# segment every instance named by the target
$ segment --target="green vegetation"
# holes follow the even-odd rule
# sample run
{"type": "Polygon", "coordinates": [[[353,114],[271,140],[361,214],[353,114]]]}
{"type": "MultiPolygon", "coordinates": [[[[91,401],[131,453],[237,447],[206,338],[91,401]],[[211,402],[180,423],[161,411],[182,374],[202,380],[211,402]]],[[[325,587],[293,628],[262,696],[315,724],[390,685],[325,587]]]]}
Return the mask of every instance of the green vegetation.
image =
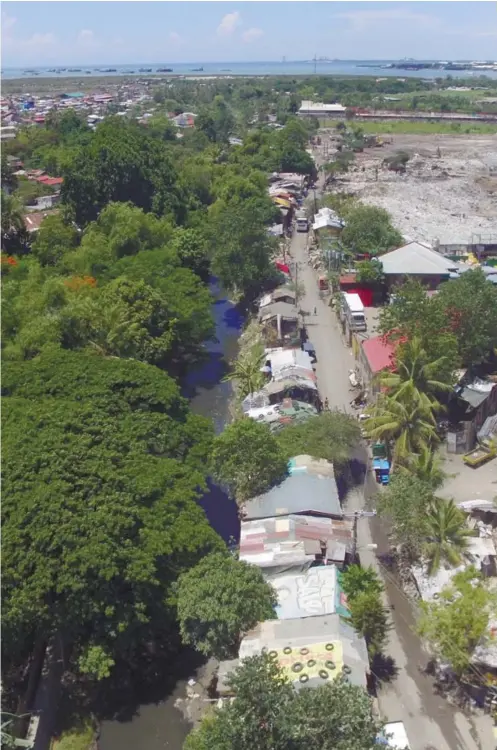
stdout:
{"type": "Polygon", "coordinates": [[[384,588],[379,577],[372,568],[362,568],[358,565],[350,565],[341,577],[341,585],[347,597],[347,602],[351,615],[351,621],[357,632],[365,638],[368,645],[369,654],[372,659],[382,653],[385,645],[389,627],[387,613],[382,600],[382,596],[384,588]]]}
{"type": "MultiPolygon", "coordinates": [[[[493,135],[497,133],[497,125],[490,123],[478,122],[458,123],[442,121],[431,122],[399,120],[391,121],[378,120],[374,120],[360,121],[360,125],[365,133],[382,134],[431,135],[435,134],[446,135],[465,135],[469,134],[482,135],[493,135]]],[[[320,120],[320,126],[329,128],[338,126],[339,121],[333,120],[320,120]]]]}
{"type": "Polygon", "coordinates": [[[241,637],[258,623],[268,619],[274,619],[277,599],[274,589],[264,578],[260,568],[237,559],[226,552],[207,555],[194,567],[179,577],[177,592],[178,617],[182,639],[185,644],[193,645],[195,649],[208,656],[213,656],[218,659],[236,658],[241,637]]]}
{"type": "Polygon", "coordinates": [[[295,691],[277,664],[266,654],[247,658],[229,677],[229,683],[236,700],[225,702],[222,708],[215,708],[188,737],[185,746],[185,750],[231,750],[242,747],[246,750],[286,750],[291,747],[297,750],[371,750],[378,746],[376,738],[382,726],[373,716],[370,698],[365,691],[339,678],[318,688],[295,691]]]}
{"type": "Polygon", "coordinates": [[[249,418],[244,418],[229,425],[220,435],[215,438],[212,451],[211,466],[212,475],[216,481],[227,487],[231,495],[241,504],[247,500],[263,493],[286,476],[288,459],[276,439],[271,433],[268,425],[256,422],[249,418]]]}
{"type": "Polygon", "coordinates": [[[356,420],[341,411],[336,410],[331,412],[326,411],[302,423],[288,426],[279,432],[276,439],[283,452],[288,458],[299,455],[310,455],[318,459],[324,459],[331,462],[338,467],[342,467],[350,459],[351,451],[358,443],[360,439],[360,429],[356,420]]]}
{"type": "Polygon", "coordinates": [[[432,575],[438,572],[442,563],[450,565],[454,567],[460,564],[464,555],[468,549],[468,538],[475,535],[467,526],[464,513],[458,509],[452,500],[447,501],[436,499],[430,505],[424,523],[424,536],[423,555],[427,563],[428,573],[432,575]]]}
{"type": "Polygon", "coordinates": [[[358,203],[347,212],[346,219],[346,225],[341,234],[341,240],[346,248],[356,254],[364,254],[379,255],[400,246],[402,242],[402,235],[392,226],[389,214],[384,210],[373,206],[369,206],[358,203]]]}
{"type": "Polygon", "coordinates": [[[451,584],[440,592],[438,602],[421,603],[422,615],[418,624],[418,632],[429,641],[432,648],[442,661],[450,664],[455,673],[461,676],[470,667],[472,655],[480,642],[490,637],[488,632],[490,617],[495,615],[497,608],[497,600],[494,594],[489,591],[480,573],[474,568],[470,568],[455,575],[451,584]]]}

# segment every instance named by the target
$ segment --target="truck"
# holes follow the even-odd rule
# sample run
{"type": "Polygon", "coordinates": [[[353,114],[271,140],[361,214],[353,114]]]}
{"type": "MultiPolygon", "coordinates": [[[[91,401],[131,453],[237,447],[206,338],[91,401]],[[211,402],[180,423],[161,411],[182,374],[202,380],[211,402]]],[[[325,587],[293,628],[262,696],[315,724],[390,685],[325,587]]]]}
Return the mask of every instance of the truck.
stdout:
{"type": "Polygon", "coordinates": [[[364,311],[364,306],[358,293],[343,293],[344,303],[344,311],[350,327],[354,331],[367,331],[367,326],[364,311]]]}
{"type": "Polygon", "coordinates": [[[303,232],[307,233],[309,229],[309,222],[305,212],[306,211],[300,210],[296,212],[296,232],[303,232]]]}

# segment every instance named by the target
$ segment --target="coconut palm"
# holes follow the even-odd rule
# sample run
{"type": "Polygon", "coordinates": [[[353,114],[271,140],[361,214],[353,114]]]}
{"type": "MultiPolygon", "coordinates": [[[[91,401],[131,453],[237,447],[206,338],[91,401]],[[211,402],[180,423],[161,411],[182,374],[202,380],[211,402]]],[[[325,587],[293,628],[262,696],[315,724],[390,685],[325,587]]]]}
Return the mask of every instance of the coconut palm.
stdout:
{"type": "Polygon", "coordinates": [[[447,357],[442,356],[434,361],[430,361],[419,337],[415,337],[400,345],[395,362],[395,372],[382,372],[379,378],[380,385],[396,400],[402,401],[406,396],[409,400],[412,394],[434,411],[440,410],[440,404],[436,398],[437,394],[452,391],[453,384],[440,379],[439,375],[447,366],[447,357]]]}
{"type": "Polygon", "coordinates": [[[459,565],[468,547],[468,537],[473,536],[474,532],[467,527],[464,513],[458,509],[452,500],[446,500],[435,497],[429,508],[424,527],[425,541],[423,545],[423,553],[427,562],[429,575],[435,575],[443,561],[453,566],[459,565]]]}
{"type": "Polygon", "coordinates": [[[223,380],[224,382],[229,381],[236,381],[238,391],[241,398],[245,398],[249,394],[257,392],[263,385],[265,381],[264,373],[260,370],[264,363],[265,355],[262,346],[256,346],[247,354],[238,358],[235,363],[233,369],[223,380]]]}
{"type": "Polygon", "coordinates": [[[439,489],[443,484],[447,475],[442,469],[442,460],[438,455],[427,446],[423,446],[418,454],[410,456],[400,470],[418,478],[430,486],[433,491],[439,489]]]}
{"type": "Polygon", "coordinates": [[[400,401],[390,396],[382,394],[368,412],[368,417],[363,424],[363,428],[368,438],[393,443],[393,462],[405,462],[411,454],[418,453],[434,444],[438,439],[436,431],[436,423],[430,406],[409,394],[411,398],[400,401]]]}
{"type": "Polygon", "coordinates": [[[1,196],[1,228],[2,236],[6,237],[19,234],[25,231],[25,226],[22,211],[22,207],[17,198],[2,191],[1,196]]]}

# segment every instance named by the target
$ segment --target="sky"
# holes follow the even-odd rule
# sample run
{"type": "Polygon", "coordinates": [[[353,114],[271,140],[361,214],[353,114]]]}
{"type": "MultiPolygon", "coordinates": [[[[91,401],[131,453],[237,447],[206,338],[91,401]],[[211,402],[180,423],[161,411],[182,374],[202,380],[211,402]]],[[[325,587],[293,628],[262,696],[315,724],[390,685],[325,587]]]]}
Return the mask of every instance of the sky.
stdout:
{"type": "Polygon", "coordinates": [[[343,59],[397,59],[407,57],[419,59],[497,59],[497,2],[312,2],[188,2],[109,2],[105,1],[19,2],[4,0],[2,4],[2,67],[201,62],[249,62],[311,59],[315,55],[343,59]]]}

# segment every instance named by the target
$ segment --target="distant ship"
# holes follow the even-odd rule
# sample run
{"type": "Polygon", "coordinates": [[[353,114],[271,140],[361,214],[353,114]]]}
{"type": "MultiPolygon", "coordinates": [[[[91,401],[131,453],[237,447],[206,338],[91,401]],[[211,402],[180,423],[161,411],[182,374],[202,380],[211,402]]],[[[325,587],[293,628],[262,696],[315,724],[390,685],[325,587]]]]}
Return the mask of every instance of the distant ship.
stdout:
{"type": "Polygon", "coordinates": [[[122,72],[124,73],[122,74],[128,74],[126,75],[133,74],[136,72],[133,70],[126,70],[122,72]]]}
{"type": "Polygon", "coordinates": [[[152,68],[140,68],[139,71],[141,73],[150,73],[152,72],[152,68]]]}
{"type": "Polygon", "coordinates": [[[158,68],[157,71],[158,72],[162,73],[169,72],[173,72],[173,69],[171,68],[158,68]]]}
{"type": "Polygon", "coordinates": [[[86,69],[85,74],[91,74],[92,72],[91,70],[87,70],[86,69]]]}
{"type": "Polygon", "coordinates": [[[197,68],[191,69],[191,72],[203,72],[203,67],[201,67],[197,68]]]}
{"type": "Polygon", "coordinates": [[[68,72],[74,73],[75,72],[81,72],[83,71],[79,68],[72,68],[68,69],[68,72]]]}
{"type": "Polygon", "coordinates": [[[106,73],[113,73],[117,72],[117,69],[113,68],[104,68],[106,69],[101,69],[97,72],[106,73]]]}

